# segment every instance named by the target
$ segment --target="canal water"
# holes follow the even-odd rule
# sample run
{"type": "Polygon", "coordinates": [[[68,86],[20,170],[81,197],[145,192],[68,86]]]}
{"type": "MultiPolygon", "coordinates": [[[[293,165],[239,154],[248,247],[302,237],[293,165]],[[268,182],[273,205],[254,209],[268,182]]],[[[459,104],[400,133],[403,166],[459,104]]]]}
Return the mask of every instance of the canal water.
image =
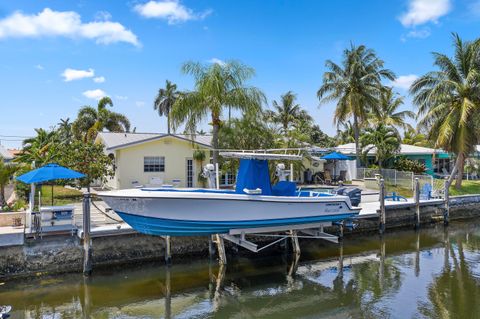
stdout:
{"type": "Polygon", "coordinates": [[[299,260],[278,250],[269,254],[242,254],[230,257],[226,268],[204,259],[186,263],[177,263],[168,268],[159,263],[96,270],[91,278],[84,279],[82,275],[74,274],[25,280],[6,281],[0,284],[0,303],[13,306],[12,318],[392,318],[480,318],[480,220],[451,224],[446,230],[440,225],[419,231],[405,230],[388,233],[383,239],[375,235],[346,238],[342,246],[318,241],[301,241],[302,254],[299,260]]]}

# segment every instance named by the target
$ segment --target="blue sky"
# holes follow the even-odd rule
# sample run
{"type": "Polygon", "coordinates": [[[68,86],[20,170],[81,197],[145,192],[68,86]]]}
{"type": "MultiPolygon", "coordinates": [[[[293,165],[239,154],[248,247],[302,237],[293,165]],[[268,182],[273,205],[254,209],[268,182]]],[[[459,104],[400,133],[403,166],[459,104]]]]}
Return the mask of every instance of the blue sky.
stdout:
{"type": "MultiPolygon", "coordinates": [[[[333,135],[335,131],[332,119],[334,105],[322,105],[319,109],[316,93],[321,83],[325,60],[339,61],[343,50],[352,42],[373,48],[399,78],[393,85],[400,94],[407,95],[406,87],[417,76],[433,69],[430,51],[437,51],[451,54],[451,32],[457,32],[466,40],[480,36],[480,0],[392,0],[352,1],[276,0],[209,1],[203,0],[159,1],[33,1],[20,0],[0,2],[0,142],[7,147],[17,147],[21,144],[16,136],[29,136],[34,134],[33,128],[40,127],[47,128],[58,123],[60,118],[74,118],[81,105],[96,105],[96,98],[104,94],[111,96],[114,102],[114,110],[127,115],[138,132],[166,132],[166,121],[153,111],[152,103],[158,88],[164,85],[166,78],[177,83],[180,89],[192,89],[192,79],[179,72],[183,61],[192,60],[208,63],[212,61],[236,59],[255,68],[258,74],[250,83],[264,90],[269,103],[290,89],[298,95],[298,102],[307,109],[326,133],[333,135]]],[[[407,96],[404,109],[413,109],[407,96]]]]}

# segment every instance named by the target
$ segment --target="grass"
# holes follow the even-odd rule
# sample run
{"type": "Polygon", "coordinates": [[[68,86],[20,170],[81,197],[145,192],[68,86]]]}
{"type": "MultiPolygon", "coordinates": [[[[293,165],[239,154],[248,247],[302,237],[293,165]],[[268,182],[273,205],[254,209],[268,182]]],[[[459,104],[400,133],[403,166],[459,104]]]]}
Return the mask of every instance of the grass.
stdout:
{"type": "Polygon", "coordinates": [[[480,180],[470,181],[465,180],[462,182],[462,186],[460,190],[455,189],[455,181],[453,181],[449,191],[451,196],[458,195],[459,195],[480,194],[480,180]]]}
{"type": "MultiPolygon", "coordinates": [[[[73,203],[82,201],[82,193],[79,191],[74,189],[66,188],[62,186],[54,185],[53,195],[54,199],[54,206],[60,206],[73,203]]],[[[49,206],[52,204],[52,200],[51,185],[43,185],[41,191],[41,200],[42,206],[49,206]]]]}

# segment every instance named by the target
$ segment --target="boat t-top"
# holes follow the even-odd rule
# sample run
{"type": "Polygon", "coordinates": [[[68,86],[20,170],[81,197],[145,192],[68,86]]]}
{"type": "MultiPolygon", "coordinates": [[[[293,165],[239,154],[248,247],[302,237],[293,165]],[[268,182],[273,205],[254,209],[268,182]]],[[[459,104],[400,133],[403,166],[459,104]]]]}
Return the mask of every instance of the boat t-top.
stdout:
{"type": "MultiPolygon", "coordinates": [[[[272,186],[268,164],[269,160],[283,161],[302,160],[300,155],[247,152],[220,152],[220,156],[241,160],[234,190],[194,188],[178,188],[166,187],[126,189],[103,192],[98,195],[130,226],[141,233],[164,236],[190,236],[220,234],[226,234],[236,229],[258,229],[267,227],[290,226],[316,223],[341,221],[359,214],[360,208],[353,207],[348,196],[313,191],[299,190],[294,182],[287,181],[284,163],[277,164],[276,174],[279,178],[278,182],[272,186]]],[[[212,177],[213,165],[208,163],[204,171],[207,177],[212,177]]]]}

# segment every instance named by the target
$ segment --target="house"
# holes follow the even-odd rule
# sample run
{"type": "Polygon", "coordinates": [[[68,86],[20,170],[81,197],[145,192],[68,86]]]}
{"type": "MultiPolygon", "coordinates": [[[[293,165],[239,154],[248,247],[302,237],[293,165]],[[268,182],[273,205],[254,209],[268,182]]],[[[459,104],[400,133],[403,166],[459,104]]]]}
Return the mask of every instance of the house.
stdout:
{"type": "Polygon", "coordinates": [[[95,141],[104,145],[106,153],[114,159],[114,167],[115,175],[105,186],[112,189],[118,189],[131,188],[137,186],[160,186],[165,183],[181,187],[199,187],[198,177],[202,169],[202,163],[195,160],[193,155],[195,150],[205,151],[205,158],[203,165],[210,159],[211,135],[198,135],[192,136],[180,134],[140,133],[122,133],[100,132],[95,141]]]}
{"type": "MultiPolygon", "coordinates": [[[[450,154],[442,150],[405,144],[401,144],[400,151],[398,155],[403,156],[411,160],[415,160],[424,164],[426,168],[426,173],[430,175],[439,174],[450,172],[454,164],[450,154]]],[[[354,159],[356,154],[355,142],[336,146],[336,150],[354,159]]],[[[368,164],[374,164],[375,147],[368,152],[367,157],[368,164]]]]}
{"type": "Polygon", "coordinates": [[[10,162],[14,157],[9,150],[8,150],[1,145],[0,146],[0,158],[1,158],[6,162],[10,162]]]}

